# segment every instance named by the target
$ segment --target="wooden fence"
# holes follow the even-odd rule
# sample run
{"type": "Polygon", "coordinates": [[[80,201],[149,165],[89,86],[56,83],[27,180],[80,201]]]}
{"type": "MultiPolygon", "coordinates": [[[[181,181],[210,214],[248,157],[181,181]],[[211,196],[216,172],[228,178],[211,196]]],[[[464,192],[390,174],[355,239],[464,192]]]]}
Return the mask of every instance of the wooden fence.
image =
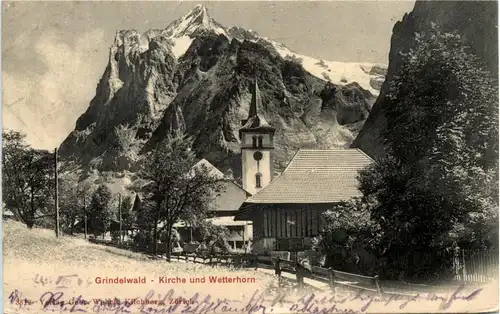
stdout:
{"type": "Polygon", "coordinates": [[[175,260],[210,265],[215,265],[241,267],[253,267],[274,270],[274,274],[281,277],[283,271],[295,275],[295,280],[300,287],[305,287],[304,278],[310,278],[320,282],[327,283],[333,291],[337,287],[351,289],[361,289],[374,292],[381,295],[382,291],[380,286],[378,276],[371,277],[348,273],[314,266],[309,269],[299,264],[295,261],[267,256],[259,256],[250,254],[240,255],[198,256],[194,254],[184,255],[172,255],[171,260],[175,260]]]}
{"type": "Polygon", "coordinates": [[[493,250],[489,251],[479,250],[461,250],[454,258],[453,263],[455,274],[455,278],[457,281],[468,282],[488,282],[498,278],[499,272],[499,256],[497,251],[493,250]]]}
{"type": "MultiPolygon", "coordinates": [[[[251,254],[233,255],[229,254],[214,256],[200,256],[193,254],[188,255],[172,255],[171,259],[181,261],[198,263],[208,265],[215,265],[235,267],[252,267],[273,270],[275,275],[281,277],[283,272],[295,275],[294,279],[300,287],[308,286],[304,282],[304,278],[309,278],[313,280],[327,284],[333,292],[338,288],[345,290],[363,290],[378,295],[405,295],[423,292],[446,290],[458,285],[431,286],[422,284],[413,284],[400,281],[387,281],[379,280],[379,276],[364,276],[316,266],[309,267],[299,264],[294,260],[280,258],[288,254],[278,254],[278,256],[260,256],[251,254]]],[[[470,275],[470,278],[488,280],[493,279],[494,271],[491,271],[490,277],[479,277],[479,275],[470,275]]],[[[493,257],[489,261],[483,258],[483,254],[476,252],[476,260],[488,262],[494,261],[493,257]]],[[[479,280],[466,281],[473,284],[481,281],[479,280]]],[[[466,255],[464,251],[464,259],[467,260],[466,255]]],[[[477,266],[478,271],[483,266],[477,266]]],[[[479,261],[476,265],[482,265],[479,261]]],[[[498,268],[496,272],[498,275],[498,268]]]]}
{"type": "Polygon", "coordinates": [[[457,251],[440,251],[436,252],[418,251],[408,255],[403,251],[401,256],[397,255],[390,257],[394,260],[398,260],[402,263],[406,263],[406,269],[410,270],[414,270],[431,266],[431,268],[444,263],[448,264],[453,272],[453,279],[460,282],[467,283],[479,283],[490,282],[498,277],[499,255],[497,250],[471,250],[464,249],[457,251]]]}
{"type": "MultiPolygon", "coordinates": [[[[297,282],[304,283],[300,278],[306,277],[323,282],[329,283],[331,287],[340,286],[347,288],[361,288],[378,293],[398,290],[417,291],[430,288],[429,286],[399,282],[395,286],[393,282],[380,283],[378,276],[370,277],[314,266],[308,272],[297,266],[297,261],[306,256],[311,259],[310,253],[302,256],[288,252],[273,252],[272,256],[259,256],[252,254],[221,254],[213,256],[202,256],[194,254],[172,254],[172,259],[182,261],[213,265],[240,267],[255,267],[274,270],[278,276],[282,271],[296,275],[297,282]]],[[[459,282],[472,284],[490,282],[498,278],[499,272],[499,260],[498,251],[470,250],[461,250],[458,254],[454,253],[447,255],[453,261],[454,279],[459,282]]],[[[115,246],[110,240],[89,239],[89,241],[97,244],[115,246]]],[[[417,253],[412,262],[420,263],[422,258],[431,258],[425,254],[419,257],[417,253]]]]}

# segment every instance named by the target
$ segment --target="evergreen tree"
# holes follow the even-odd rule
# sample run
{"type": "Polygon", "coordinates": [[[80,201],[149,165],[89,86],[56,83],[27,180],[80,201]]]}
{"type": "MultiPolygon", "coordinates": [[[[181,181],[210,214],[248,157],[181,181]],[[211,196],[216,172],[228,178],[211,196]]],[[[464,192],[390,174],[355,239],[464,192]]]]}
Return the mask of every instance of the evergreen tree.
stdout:
{"type": "Polygon", "coordinates": [[[104,235],[109,229],[111,221],[112,216],[111,203],[112,196],[110,190],[104,185],[100,185],[97,189],[92,196],[90,204],[89,213],[90,226],[89,227],[94,233],[96,235],[100,234],[104,235]]]}
{"type": "Polygon", "coordinates": [[[134,222],[135,218],[132,212],[132,205],[133,207],[132,199],[130,195],[123,197],[123,199],[121,205],[121,210],[122,226],[124,231],[122,235],[122,238],[128,231],[132,226],[134,222]]]}
{"type": "Polygon", "coordinates": [[[379,263],[377,273],[390,278],[434,278],[449,275],[454,250],[458,248],[485,248],[498,247],[498,92],[497,83],[465,45],[458,34],[443,33],[434,25],[427,34],[418,34],[415,39],[416,47],[403,57],[403,64],[392,81],[382,109],[386,120],[386,127],[381,134],[387,147],[388,155],[360,172],[359,179],[362,198],[337,207],[325,214],[328,224],[318,241],[319,247],[327,254],[341,247],[349,249],[356,242],[365,248],[370,248],[378,257],[379,263]]]}
{"type": "MultiPolygon", "coordinates": [[[[498,152],[498,91],[496,82],[464,44],[459,35],[443,33],[434,25],[430,33],[417,35],[415,48],[404,56],[404,64],[391,84],[386,103],[383,109],[387,122],[387,128],[381,133],[388,147],[389,157],[380,160],[360,173],[360,186],[365,201],[373,204],[371,218],[380,225],[382,232],[381,249],[392,261],[410,259],[418,252],[440,252],[454,249],[458,245],[472,247],[486,247],[498,244],[497,237],[485,234],[485,230],[498,230],[498,152]],[[493,242],[488,238],[496,238],[493,242]]],[[[407,272],[414,272],[414,276],[431,275],[450,265],[443,265],[444,260],[437,259],[419,269],[412,269],[407,265],[392,265],[391,272],[398,276],[397,267],[407,272]]]]}

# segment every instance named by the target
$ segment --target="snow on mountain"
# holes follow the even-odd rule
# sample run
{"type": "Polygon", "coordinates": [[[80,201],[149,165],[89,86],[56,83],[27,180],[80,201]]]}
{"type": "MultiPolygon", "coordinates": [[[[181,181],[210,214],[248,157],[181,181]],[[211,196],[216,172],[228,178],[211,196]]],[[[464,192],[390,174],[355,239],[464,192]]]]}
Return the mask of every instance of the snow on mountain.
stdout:
{"type": "Polygon", "coordinates": [[[209,17],[206,8],[198,6],[193,10],[163,29],[152,29],[142,34],[135,30],[122,30],[117,32],[114,43],[110,46],[109,60],[87,110],[77,119],[75,127],[59,148],[61,158],[70,158],[79,164],[105,171],[137,171],[141,156],[167,137],[172,130],[182,130],[194,136],[196,153],[225,171],[231,171],[237,178],[240,174],[239,149],[237,131],[241,126],[241,119],[247,116],[250,94],[250,85],[257,73],[266,104],[261,113],[279,132],[275,144],[277,169],[286,164],[296,149],[304,147],[319,147],[326,148],[350,145],[369,114],[376,90],[369,82],[375,77],[384,77],[385,69],[368,64],[361,64],[324,61],[295,53],[278,43],[260,36],[254,31],[237,27],[225,28],[209,17]]]}
{"type": "MultiPolygon", "coordinates": [[[[341,62],[322,60],[294,52],[283,45],[268,38],[260,36],[254,31],[235,26],[226,28],[210,17],[206,8],[202,5],[197,5],[193,10],[171,23],[164,30],[149,30],[143,35],[134,32],[132,41],[137,43],[140,47],[141,52],[148,50],[149,42],[154,38],[160,36],[167,38],[171,41],[171,49],[173,54],[177,59],[183,56],[192,43],[196,35],[206,32],[218,34],[222,34],[230,39],[234,38],[240,41],[249,40],[249,41],[265,43],[271,46],[284,58],[292,58],[301,63],[305,70],[317,77],[325,81],[329,81],[335,84],[342,85],[346,85],[353,82],[357,82],[360,86],[369,91],[376,97],[379,93],[381,86],[385,79],[386,66],[381,64],[367,63],[341,62]]],[[[122,44],[121,39],[115,44],[122,44]]]]}
{"type": "Polygon", "coordinates": [[[283,45],[267,38],[262,38],[272,44],[281,56],[285,58],[290,57],[295,59],[300,62],[306,71],[319,78],[333,83],[339,85],[345,85],[356,81],[360,86],[369,91],[376,96],[379,94],[380,87],[385,78],[385,66],[380,64],[368,63],[340,62],[320,60],[307,56],[295,53],[283,45]],[[383,71],[376,71],[380,69],[383,71]]]}
{"type": "Polygon", "coordinates": [[[169,24],[166,29],[162,31],[162,35],[164,35],[171,39],[173,43],[172,51],[176,58],[181,57],[187,50],[191,44],[194,36],[198,33],[205,31],[210,31],[219,34],[223,34],[227,37],[229,37],[225,28],[209,16],[207,9],[202,5],[197,5],[194,9],[182,17],[169,24]]]}
{"type": "Polygon", "coordinates": [[[187,50],[191,44],[193,40],[193,39],[188,36],[180,36],[182,37],[173,38],[173,41],[172,52],[176,58],[180,58],[187,50]]]}
{"type": "Polygon", "coordinates": [[[218,34],[228,35],[224,27],[217,22],[209,16],[207,9],[202,5],[197,5],[194,9],[179,19],[178,19],[173,22],[165,29],[164,33],[174,38],[179,38],[179,37],[192,35],[197,32],[201,30],[210,30],[218,34]]]}

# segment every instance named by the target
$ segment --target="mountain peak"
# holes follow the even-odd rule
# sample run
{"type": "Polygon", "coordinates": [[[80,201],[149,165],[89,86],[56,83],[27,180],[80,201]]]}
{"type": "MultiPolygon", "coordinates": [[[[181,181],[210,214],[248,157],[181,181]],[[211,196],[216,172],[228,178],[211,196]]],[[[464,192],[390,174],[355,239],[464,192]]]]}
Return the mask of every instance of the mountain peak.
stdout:
{"type": "Polygon", "coordinates": [[[210,20],[211,19],[208,13],[208,11],[206,7],[200,4],[197,5],[197,6],[188,13],[182,17],[183,20],[193,22],[201,26],[205,26],[205,27],[209,26],[210,20]]]}
{"type": "Polygon", "coordinates": [[[195,13],[198,14],[202,14],[208,17],[209,17],[208,10],[204,5],[200,4],[197,4],[194,9],[191,10],[189,14],[195,13]]]}
{"type": "Polygon", "coordinates": [[[198,31],[203,30],[209,30],[213,31],[218,34],[223,34],[227,35],[226,30],[221,25],[211,18],[206,7],[200,4],[198,4],[189,12],[179,19],[176,20],[169,25],[166,30],[171,36],[176,37],[188,36],[198,31]]]}

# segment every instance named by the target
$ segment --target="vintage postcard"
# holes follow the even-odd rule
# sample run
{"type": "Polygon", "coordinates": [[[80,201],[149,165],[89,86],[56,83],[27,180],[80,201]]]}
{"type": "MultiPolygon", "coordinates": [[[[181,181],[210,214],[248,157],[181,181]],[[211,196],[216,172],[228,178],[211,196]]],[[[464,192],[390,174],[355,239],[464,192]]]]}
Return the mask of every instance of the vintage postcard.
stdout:
{"type": "Polygon", "coordinates": [[[410,313],[498,313],[499,230],[498,133],[498,3],[493,1],[419,1],[104,1],[2,1],[2,167],[3,313],[132,313],[251,314],[410,313]]]}

